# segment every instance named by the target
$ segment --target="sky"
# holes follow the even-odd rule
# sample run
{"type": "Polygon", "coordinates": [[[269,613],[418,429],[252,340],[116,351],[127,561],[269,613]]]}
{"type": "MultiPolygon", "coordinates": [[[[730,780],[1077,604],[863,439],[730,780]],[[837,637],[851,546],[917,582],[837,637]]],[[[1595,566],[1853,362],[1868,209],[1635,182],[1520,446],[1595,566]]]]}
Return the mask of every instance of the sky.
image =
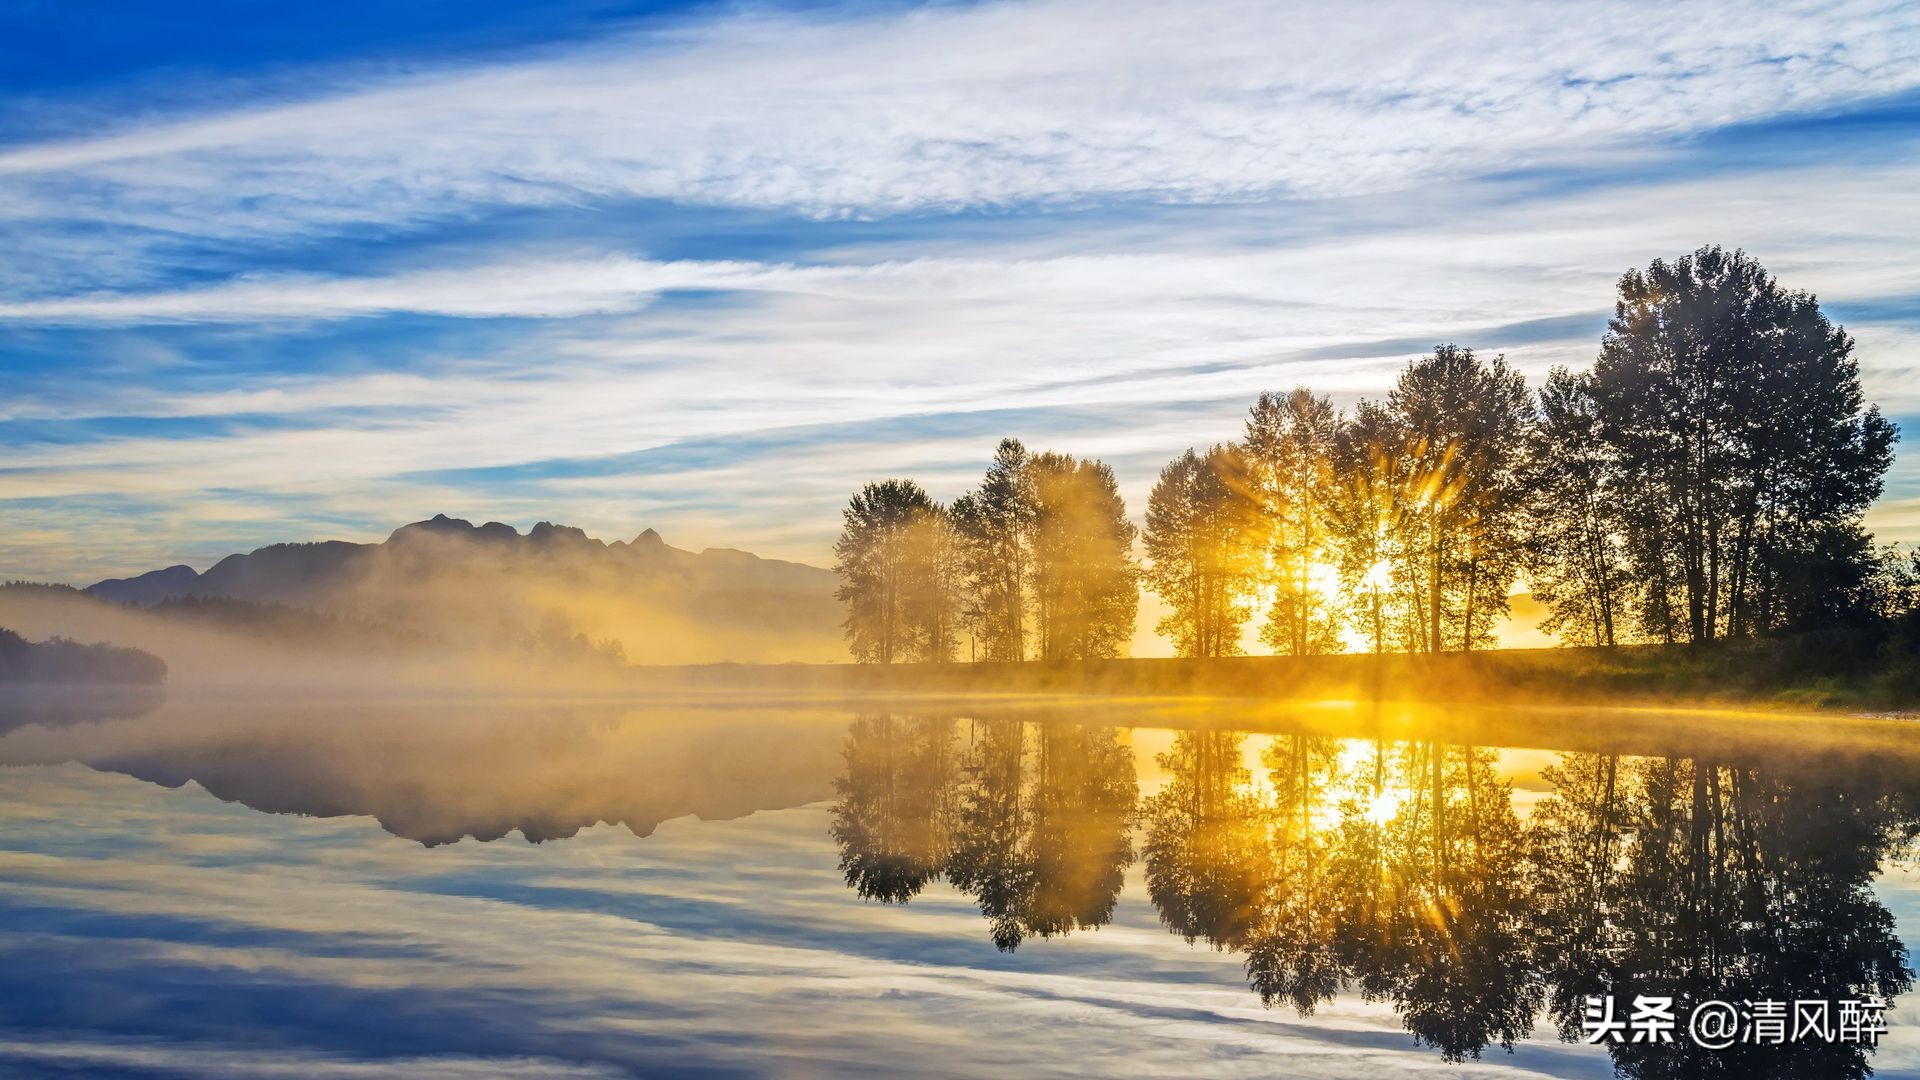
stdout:
{"type": "Polygon", "coordinates": [[[1406,361],[1444,341],[1505,355],[1530,376],[1592,363],[1621,272],[1710,243],[1745,249],[1853,333],[1868,395],[1910,434],[1868,523],[1884,540],[1920,538],[1920,8],[1898,2],[1351,4],[1043,0],[944,4],[333,3],[192,2],[163,5],[27,0],[0,16],[0,577],[82,583],[290,540],[373,540],[434,512],[525,526],[548,519],[621,540],[652,526],[678,547],[728,546],[825,565],[847,495],[866,480],[911,475],[944,500],[974,484],[1000,437],[1110,461],[1137,518],[1159,467],[1185,449],[1234,437],[1257,393],[1306,385],[1344,405],[1383,393],[1406,361]]]}

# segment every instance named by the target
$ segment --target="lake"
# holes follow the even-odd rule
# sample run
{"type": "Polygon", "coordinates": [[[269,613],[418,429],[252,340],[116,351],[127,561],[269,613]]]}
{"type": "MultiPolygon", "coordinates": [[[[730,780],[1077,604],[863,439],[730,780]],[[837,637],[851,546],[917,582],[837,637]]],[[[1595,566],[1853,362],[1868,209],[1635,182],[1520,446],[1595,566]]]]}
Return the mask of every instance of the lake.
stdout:
{"type": "Polygon", "coordinates": [[[649,702],[203,698],[0,714],[0,1055],[4,1076],[1305,1076],[1770,1076],[1920,1075],[1907,951],[1920,929],[1912,839],[1920,819],[1920,735],[1895,723],[1683,712],[937,698],[836,700],[714,695],[649,702]],[[1889,1001],[1880,1046],[1813,1038],[1708,1051],[1686,1035],[1690,1003],[1865,999],[1889,1001]],[[1587,995],[1670,995],[1682,1003],[1676,1040],[1587,1045],[1581,1029],[1587,995]]]}

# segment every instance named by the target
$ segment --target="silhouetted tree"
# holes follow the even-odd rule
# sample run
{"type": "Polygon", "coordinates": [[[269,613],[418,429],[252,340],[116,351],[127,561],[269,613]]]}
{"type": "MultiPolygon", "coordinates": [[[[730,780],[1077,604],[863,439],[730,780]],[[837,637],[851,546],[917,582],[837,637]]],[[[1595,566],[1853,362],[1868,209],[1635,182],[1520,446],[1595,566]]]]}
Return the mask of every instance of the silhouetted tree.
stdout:
{"type": "Polygon", "coordinates": [[[957,603],[947,590],[955,575],[950,569],[951,545],[945,540],[944,511],[913,481],[895,479],[866,485],[848,504],[843,531],[835,546],[836,572],[842,579],[835,596],[849,607],[844,626],[853,655],[862,662],[890,663],[914,659],[946,659],[951,646],[951,623],[957,603]]]}
{"type": "Polygon", "coordinates": [[[1379,403],[1362,400],[1350,420],[1338,429],[1334,450],[1335,476],[1327,506],[1327,517],[1351,624],[1364,635],[1376,653],[1391,647],[1409,650],[1420,648],[1421,613],[1413,495],[1414,488],[1407,434],[1395,415],[1379,403]]]}
{"type": "Polygon", "coordinates": [[[1015,661],[1027,659],[1026,632],[1028,562],[1034,508],[1027,466],[1029,454],[1017,439],[1002,439],[979,489],[962,496],[953,503],[952,514],[971,605],[970,613],[982,660],[1015,661]]]}
{"type": "Polygon", "coordinates": [[[1401,554],[1406,563],[1403,578],[1420,592],[1425,628],[1415,637],[1420,649],[1433,652],[1480,647],[1491,642],[1493,624],[1509,612],[1508,596],[1520,565],[1522,492],[1518,470],[1532,409],[1523,378],[1499,357],[1486,363],[1468,349],[1442,344],[1430,355],[1409,363],[1387,400],[1403,431],[1409,457],[1410,513],[1401,554]]]}
{"type": "Polygon", "coordinates": [[[1591,378],[1556,367],[1538,393],[1537,421],[1530,434],[1526,456],[1527,521],[1526,571],[1533,597],[1547,607],[1549,613],[1539,626],[1567,645],[1613,645],[1626,637],[1634,583],[1624,545],[1628,522],[1623,501],[1623,479],[1605,437],[1591,378]]]}
{"type": "Polygon", "coordinates": [[[0,628],[0,683],[93,684],[157,684],[165,681],[168,668],[160,658],[140,650],[101,643],[84,644],[57,636],[35,644],[10,629],[0,628]]]}
{"type": "Polygon", "coordinates": [[[1655,636],[1701,642],[1722,636],[1762,633],[1830,618],[1831,591],[1855,579],[1871,552],[1858,528],[1860,516],[1880,491],[1896,432],[1875,407],[1865,405],[1850,337],[1827,321],[1810,293],[1786,291],[1751,257],[1714,246],[1626,273],[1594,373],[1593,390],[1636,511],[1629,517],[1628,545],[1640,577],[1653,584],[1641,613],[1642,628],[1655,636]]]}
{"type": "Polygon", "coordinates": [[[1150,563],[1144,579],[1172,610],[1156,625],[1159,632],[1172,638],[1181,656],[1216,657],[1240,654],[1240,631],[1251,610],[1248,603],[1262,565],[1261,540],[1263,533],[1243,454],[1234,445],[1216,445],[1203,456],[1189,450],[1163,469],[1149,499],[1144,540],[1150,563]]]}

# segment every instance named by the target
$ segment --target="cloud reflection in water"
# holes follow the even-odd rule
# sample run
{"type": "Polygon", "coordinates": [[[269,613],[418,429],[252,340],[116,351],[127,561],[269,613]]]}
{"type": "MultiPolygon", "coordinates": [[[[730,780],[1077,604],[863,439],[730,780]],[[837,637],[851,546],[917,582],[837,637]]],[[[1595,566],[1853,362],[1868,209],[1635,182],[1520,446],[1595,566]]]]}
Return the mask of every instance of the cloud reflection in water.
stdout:
{"type": "MultiPolygon", "coordinates": [[[[1314,1015],[1264,1008],[1246,988],[1242,952],[1260,953],[1287,903],[1337,924],[1347,913],[1300,890],[1310,862],[1336,873],[1333,852],[1307,859],[1283,812],[1290,791],[1322,791],[1361,756],[1310,752],[1304,789],[1281,777],[1306,737],[1147,731],[1012,719],[849,714],[827,706],[672,712],[672,717],[583,708],[457,719],[422,711],[192,717],[171,707],[144,719],[11,732],[0,749],[0,785],[0,1030],[0,1071],[53,1075],[70,1068],[127,1074],[342,1075],[897,1074],[903,1053],[937,1074],[1273,1075],[1365,1076],[1429,1070],[1440,1056],[1407,1038],[1392,981],[1382,1003],[1312,992],[1314,1015]],[[859,902],[841,877],[850,839],[899,864],[868,863],[873,882],[920,878],[906,906],[859,902]],[[946,762],[871,756],[877,738],[946,729],[946,762]],[[419,845],[522,827],[566,842],[419,845]],[[377,814],[394,837],[355,817],[267,816],[205,797],[201,783],[250,805],[315,816],[377,814]],[[852,824],[850,799],[874,807],[884,780],[897,822],[852,824]],[[1220,872],[1269,836],[1273,861],[1255,875],[1220,872]],[[184,786],[174,791],[55,761],[70,759],[184,786]],[[592,821],[626,821],[648,839],[592,821]]],[[[1462,1075],[1610,1075],[1607,1058],[1526,1023],[1513,1056],[1496,1053],[1462,1075]]],[[[1459,877],[1431,880],[1417,858],[1385,880],[1409,896],[1457,900],[1463,920],[1474,920],[1474,831],[1461,824],[1443,839],[1459,877]]],[[[1451,811],[1464,796],[1493,824],[1505,781],[1483,750],[1467,797],[1468,751],[1454,746],[1441,763],[1451,811]]],[[[1415,744],[1388,744],[1387,769],[1413,792],[1432,763],[1415,744]]],[[[1433,942],[1400,935],[1393,972],[1437,971],[1433,942]]],[[[1884,1075],[1913,1060],[1901,1036],[1902,1011],[1875,1064],[1884,1075]]],[[[1759,791],[1797,812],[1831,805],[1763,784],[1759,791]]],[[[1783,865],[1775,831],[1751,834],[1774,870],[1783,865]]],[[[1339,811],[1306,815],[1310,832],[1345,827],[1339,811]]],[[[1806,830],[1833,837],[1830,819],[1800,816],[1806,830]]]]}

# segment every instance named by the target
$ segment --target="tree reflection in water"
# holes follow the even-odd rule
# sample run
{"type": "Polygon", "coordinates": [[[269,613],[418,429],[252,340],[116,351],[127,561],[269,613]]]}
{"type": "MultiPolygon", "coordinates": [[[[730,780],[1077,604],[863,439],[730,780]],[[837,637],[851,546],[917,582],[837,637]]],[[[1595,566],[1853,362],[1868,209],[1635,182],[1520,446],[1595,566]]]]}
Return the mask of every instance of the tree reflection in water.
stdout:
{"type": "Polygon", "coordinates": [[[1011,952],[1028,936],[1048,937],[1109,922],[1134,851],[1129,833],[1138,791],[1131,753],[1113,729],[1063,724],[1033,725],[1010,719],[967,721],[871,716],[858,718],[850,729],[831,827],[847,882],[864,898],[903,904],[937,875],[977,900],[998,948],[1011,952]]]}
{"type": "Polygon", "coordinates": [[[1415,1039],[1457,1062],[1496,1044],[1509,1050],[1542,1019],[1577,1041],[1587,994],[1674,996],[1683,1025],[1672,1043],[1610,1043],[1616,1071],[1630,1077],[1868,1076],[1869,1047],[1812,1040],[1705,1051],[1685,1035],[1685,1010],[1698,1001],[1893,998],[1911,985],[1905,948],[1871,886],[1883,862],[1914,841],[1915,800],[1872,770],[1564,753],[1542,775],[1554,789],[1522,818],[1492,749],[1439,742],[1386,742],[1299,735],[1274,736],[1249,769],[1246,734],[1209,730],[1180,732],[1158,760],[1165,786],[1140,800],[1132,752],[1114,729],[1077,724],[870,715],[851,726],[832,824],[847,882],[864,898],[903,904],[938,876],[977,901],[999,949],[1109,922],[1134,852],[1130,833],[1138,821],[1148,897],[1172,933],[1243,954],[1251,988],[1269,1005],[1288,1004],[1305,1016],[1344,989],[1391,1004],[1415,1039]]]}
{"type": "MultiPolygon", "coordinates": [[[[1534,813],[1536,888],[1542,898],[1538,955],[1554,986],[1549,1009],[1564,1038],[1578,1034],[1584,994],[1670,994],[1685,1002],[1892,997],[1910,987],[1912,976],[1891,915],[1871,890],[1882,860],[1911,843],[1916,823],[1911,800],[1853,773],[1815,772],[1789,780],[1764,770],[1683,760],[1568,755],[1549,777],[1560,789],[1534,813]]],[[[1704,1050],[1683,1036],[1670,1045],[1626,1044],[1615,1047],[1615,1064],[1624,1076],[1753,1076],[1856,1077],[1869,1074],[1866,1049],[1859,1044],[1805,1040],[1783,1046],[1738,1044],[1721,1051],[1704,1050]]]]}

